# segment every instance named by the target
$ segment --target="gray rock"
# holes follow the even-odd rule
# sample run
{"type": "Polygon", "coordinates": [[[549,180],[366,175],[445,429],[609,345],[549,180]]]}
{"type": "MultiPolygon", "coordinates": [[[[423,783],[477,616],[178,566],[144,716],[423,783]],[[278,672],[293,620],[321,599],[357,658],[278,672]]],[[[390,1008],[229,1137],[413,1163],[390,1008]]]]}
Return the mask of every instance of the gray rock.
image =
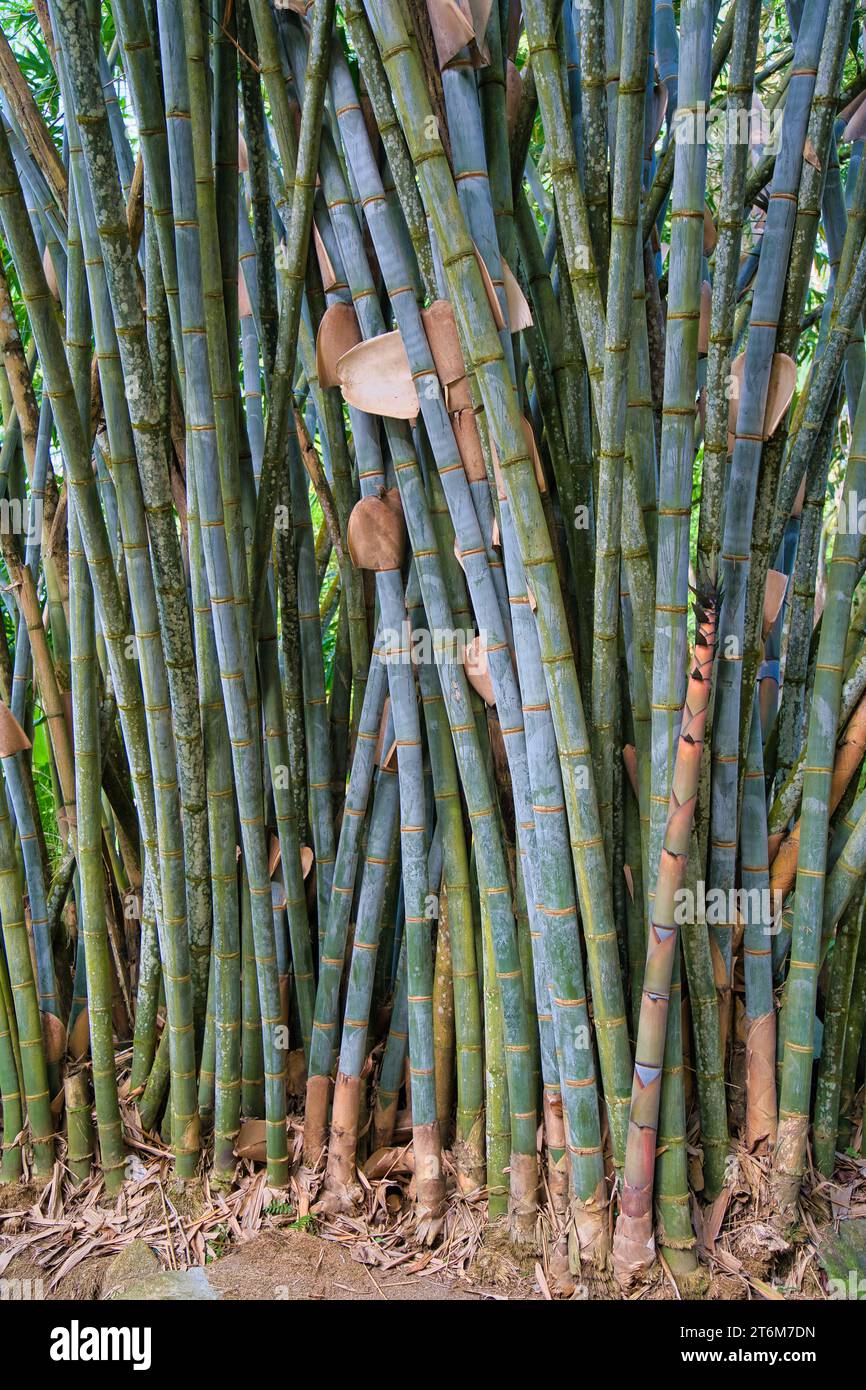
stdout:
{"type": "Polygon", "coordinates": [[[838,1231],[829,1226],[820,1232],[818,1244],[818,1256],[827,1273],[830,1283],[830,1295],[835,1299],[866,1299],[866,1219],[845,1219],[840,1221],[838,1231]]]}
{"type": "Polygon", "coordinates": [[[101,1295],[103,1299],[114,1298],[128,1283],[159,1271],[161,1267],[155,1254],[145,1241],[138,1239],[123,1248],[120,1252],[110,1263],[101,1283],[101,1295]]]}
{"type": "Polygon", "coordinates": [[[196,1267],[178,1271],[160,1271],[140,1277],[125,1285],[122,1290],[114,1295],[115,1301],[218,1301],[221,1296],[210,1284],[203,1268],[196,1267]]]}

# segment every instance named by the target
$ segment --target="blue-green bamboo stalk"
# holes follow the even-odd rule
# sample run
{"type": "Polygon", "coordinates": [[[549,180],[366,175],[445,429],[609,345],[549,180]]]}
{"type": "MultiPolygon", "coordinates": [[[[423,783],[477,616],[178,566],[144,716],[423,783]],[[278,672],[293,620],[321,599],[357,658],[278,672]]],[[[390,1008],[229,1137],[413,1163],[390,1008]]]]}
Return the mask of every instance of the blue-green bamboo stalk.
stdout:
{"type": "Polygon", "coordinates": [[[394,994],[388,1035],[380,1071],[373,1122],[373,1149],[388,1146],[393,1137],[399,1095],[403,1079],[408,1040],[408,1013],[406,947],[404,935],[400,949],[394,986],[394,994]]]}
{"type": "MultiPolygon", "coordinates": [[[[593,786],[577,788],[588,777],[587,742],[576,678],[568,646],[559,583],[546,537],[546,526],[519,419],[478,269],[464,226],[452,180],[439,142],[422,140],[416,122],[427,106],[418,64],[400,38],[406,31],[392,9],[372,3],[368,11],[391,77],[401,123],[420,173],[422,197],[434,224],[448,272],[459,325],[469,349],[468,368],[474,366],[509,493],[525,565],[530,568],[543,658],[561,759],[566,769],[566,802],[569,812],[573,856],[585,923],[596,1007],[606,1021],[601,1047],[615,1151],[620,1152],[625,1102],[620,1090],[628,1052],[624,1007],[618,966],[614,978],[601,978],[601,963],[609,941],[616,956],[616,946],[601,926],[610,907],[598,830],[598,815],[593,786]],[[587,855],[602,886],[601,905],[583,894],[592,872],[587,855]]],[[[513,1017],[508,1003],[505,1010],[508,1047],[512,1048],[513,1017]]],[[[508,943],[494,920],[493,936],[499,954],[508,943]]],[[[461,768],[466,796],[474,795],[473,779],[461,768]]],[[[415,553],[426,550],[421,534],[412,540],[415,553]]],[[[485,870],[479,855],[479,879],[484,884],[485,870]]],[[[433,621],[430,600],[425,592],[425,609],[433,621]]],[[[512,1113],[518,1104],[510,1084],[512,1113]]],[[[519,1080],[511,1070],[510,1083],[519,1080]]]]}
{"type": "Polygon", "coordinates": [[[240,942],[237,853],[237,833],[231,749],[220,681],[216,642],[206,575],[194,475],[189,475],[187,491],[190,570],[201,718],[206,765],[214,930],[213,939],[214,983],[214,1168],[217,1181],[231,1178],[235,1169],[234,1147],[240,1124],[241,1077],[240,1029],[241,1007],[240,942]]]}
{"type": "MultiPolygon", "coordinates": [[[[403,242],[389,236],[387,220],[391,211],[369,151],[369,144],[353,88],[337,86],[346,77],[337,61],[332,74],[344,143],[362,199],[376,250],[419,387],[419,398],[450,507],[449,485],[462,486],[463,500],[457,513],[478,540],[471,548],[458,537],[464,564],[484,564],[480,579],[490,575],[467,487],[413,293],[398,293],[399,288],[411,283],[401,263],[403,242]],[[432,384],[429,392],[418,378],[419,368],[432,384]],[[449,456],[450,469],[444,468],[445,458],[449,456]]],[[[433,634],[453,632],[453,620],[443,588],[435,541],[415,457],[405,430],[391,422],[385,424],[403,500],[403,505],[418,566],[425,608],[433,634]]],[[[479,757],[475,739],[468,736],[462,711],[468,708],[468,691],[461,671],[450,654],[443,651],[439,674],[453,733],[459,731],[458,760],[479,757]]],[[[461,772],[465,793],[484,808],[483,822],[492,829],[492,807],[486,790],[462,761],[461,772]]],[[[528,1137],[529,1107],[524,1113],[522,1100],[519,1118],[515,1111],[515,1151],[523,1157],[525,1168],[535,1163],[534,1146],[530,1160],[528,1137]]],[[[523,1036],[526,1026],[520,983],[516,980],[517,989],[510,1021],[520,1034],[520,1054],[510,1053],[510,1059],[521,1068],[525,1060],[523,1036]]],[[[500,846],[490,839],[485,847],[495,858],[486,862],[492,870],[488,891],[504,880],[500,846]]],[[[498,935],[499,949],[516,950],[516,939],[498,935]]],[[[492,666],[506,655],[491,642],[492,666]]],[[[379,326],[368,319],[362,331],[375,333],[379,326]]],[[[510,912],[498,920],[508,932],[510,912]]],[[[499,618],[491,611],[491,619],[499,628],[499,618]]],[[[369,304],[365,299],[363,306],[365,318],[369,304]]]]}
{"type": "MultiPolygon", "coordinates": [[[[352,950],[347,979],[340,1051],[329,1145],[326,1185],[331,1200],[342,1206],[355,1196],[355,1170],[362,1071],[366,1056],[374,973],[391,861],[399,846],[400,803],[398,779],[394,767],[381,766],[378,772],[364,855],[360,889],[357,902],[352,950]]],[[[393,740],[390,718],[385,742],[393,740]]]]}
{"type": "Polygon", "coordinates": [[[282,1186],[287,1177],[284,1060],[278,1045],[281,1016],[263,813],[263,794],[256,707],[245,556],[238,532],[240,503],[236,452],[231,465],[235,420],[227,353],[209,147],[208,101],[204,83],[199,15],[184,7],[185,35],[179,30],[177,12],[160,3],[158,10],[164,57],[163,73],[170,112],[169,145],[187,385],[187,420],[191,427],[188,465],[194,477],[221,682],[232,753],[246,871],[249,877],[265,1063],[265,1092],[269,1181],[282,1186]],[[220,428],[217,432],[215,406],[219,401],[220,428]],[[191,113],[191,121],[182,120],[183,112],[191,113]],[[173,60],[165,61],[166,45],[173,60]],[[189,183],[194,166],[197,180],[189,183]]]}
{"type": "MultiPolygon", "coordinates": [[[[806,0],[770,195],[764,237],[773,254],[762,257],[755,283],[725,516],[721,563],[722,607],[720,621],[720,665],[714,718],[712,792],[712,840],[710,858],[710,886],[726,893],[734,886],[740,735],[741,682],[744,653],[746,593],[750,567],[750,547],[760,460],[763,447],[763,424],[778,323],[796,217],[796,192],[800,179],[804,144],[828,11],[826,0],[806,0]]],[[[733,923],[726,921],[713,928],[713,938],[719,959],[718,976],[721,1009],[725,1015],[730,1007],[733,923]]],[[[838,23],[845,0],[833,1],[838,23]]]]}
{"type": "Polygon", "coordinates": [[[339,1012],[339,995],[359,853],[373,777],[383,704],[387,685],[387,673],[382,658],[378,634],[359,721],[357,738],[347,791],[334,869],[332,895],[319,962],[319,974],[309,1060],[304,1142],[306,1161],[313,1165],[319,1161],[326,1140],[331,1068],[338,1044],[336,1035],[339,1012]]]}

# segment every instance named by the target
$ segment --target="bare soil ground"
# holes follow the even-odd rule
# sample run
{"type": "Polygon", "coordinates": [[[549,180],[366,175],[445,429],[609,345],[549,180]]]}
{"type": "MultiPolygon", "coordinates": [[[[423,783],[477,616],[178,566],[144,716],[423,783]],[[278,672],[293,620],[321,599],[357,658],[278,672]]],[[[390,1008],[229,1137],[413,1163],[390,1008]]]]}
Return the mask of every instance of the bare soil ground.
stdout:
{"type": "Polygon", "coordinates": [[[238,1247],[207,1269],[209,1282],[227,1300],[272,1298],[277,1299],[372,1301],[453,1300],[480,1300],[501,1295],[466,1278],[420,1273],[402,1275],[398,1271],[376,1273],[367,1265],[353,1259],[350,1252],[339,1245],[302,1232],[290,1231],[265,1233],[238,1247]]]}

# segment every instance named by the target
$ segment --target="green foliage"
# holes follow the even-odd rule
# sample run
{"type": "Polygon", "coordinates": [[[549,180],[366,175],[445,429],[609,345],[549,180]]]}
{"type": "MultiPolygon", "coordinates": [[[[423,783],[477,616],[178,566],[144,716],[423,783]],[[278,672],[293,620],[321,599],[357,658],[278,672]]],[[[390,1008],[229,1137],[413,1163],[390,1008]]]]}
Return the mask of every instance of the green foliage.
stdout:
{"type": "Polygon", "coordinates": [[[306,1232],[310,1234],[315,1234],[317,1229],[316,1216],[311,1212],[299,1217],[289,1228],[291,1230],[306,1232]]]}
{"type": "Polygon", "coordinates": [[[293,1212],[294,1208],[291,1202],[287,1201],[280,1201],[275,1199],[268,1204],[265,1208],[265,1214],[273,1216],[290,1216],[293,1212]]]}
{"type": "Polygon", "coordinates": [[[54,778],[44,716],[36,705],[37,715],[34,725],[32,757],[33,777],[41,821],[52,872],[62,858],[63,846],[58,826],[56,810],[57,802],[56,782],[54,778]]]}

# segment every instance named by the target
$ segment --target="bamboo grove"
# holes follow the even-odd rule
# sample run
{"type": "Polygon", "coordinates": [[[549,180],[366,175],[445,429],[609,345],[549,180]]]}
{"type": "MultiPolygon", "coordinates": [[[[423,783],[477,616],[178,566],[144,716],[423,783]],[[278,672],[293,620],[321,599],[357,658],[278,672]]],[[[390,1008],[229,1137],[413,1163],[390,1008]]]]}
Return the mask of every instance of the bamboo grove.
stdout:
{"type": "Polygon", "coordinates": [[[629,1286],[661,1253],[683,1292],[701,1291],[691,1204],[719,1197],[739,1146],[761,1156],[778,1218],[793,1221],[801,1188],[860,1143],[866,977],[866,354],[866,42],[853,0],[275,0],[5,0],[0,5],[0,268],[2,591],[0,658],[0,1066],[3,1181],[102,1178],[110,1200],[127,1178],[127,1117],[171,1148],[177,1179],[233,1183],[241,1158],[263,1163],[273,1190],[291,1180],[288,1109],[304,1116],[302,1170],[320,1212],[351,1212],[363,1198],[359,1175],[408,1162],[418,1240],[440,1240],[452,1203],[475,1193],[519,1244],[532,1245],[544,1209],[558,1280],[629,1286]]]}

